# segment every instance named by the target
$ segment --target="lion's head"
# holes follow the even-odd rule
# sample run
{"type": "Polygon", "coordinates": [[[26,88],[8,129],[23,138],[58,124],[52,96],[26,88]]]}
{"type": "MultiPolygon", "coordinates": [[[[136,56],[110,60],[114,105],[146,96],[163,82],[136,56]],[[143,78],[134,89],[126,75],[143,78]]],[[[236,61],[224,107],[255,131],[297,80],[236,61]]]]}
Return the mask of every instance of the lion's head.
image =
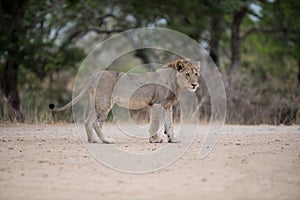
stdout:
{"type": "Polygon", "coordinates": [[[178,85],[182,86],[192,92],[195,92],[199,85],[198,80],[199,82],[200,63],[199,61],[194,62],[189,59],[182,59],[167,64],[167,66],[172,68],[176,70],[178,72],[176,76],[177,81],[178,85]]]}

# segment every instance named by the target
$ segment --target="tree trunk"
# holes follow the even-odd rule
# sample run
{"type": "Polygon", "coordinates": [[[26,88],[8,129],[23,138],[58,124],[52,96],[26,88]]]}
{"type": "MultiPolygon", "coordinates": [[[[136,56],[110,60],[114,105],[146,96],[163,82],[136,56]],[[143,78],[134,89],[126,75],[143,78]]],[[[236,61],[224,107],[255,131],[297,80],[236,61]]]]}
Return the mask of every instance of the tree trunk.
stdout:
{"type": "Polygon", "coordinates": [[[147,56],[144,49],[137,49],[135,52],[135,56],[141,59],[141,60],[143,64],[147,64],[151,62],[150,61],[147,56]]]}
{"type": "Polygon", "coordinates": [[[245,17],[247,9],[245,8],[243,8],[239,11],[234,13],[233,16],[233,20],[231,30],[231,63],[229,71],[230,73],[234,72],[238,70],[240,66],[241,55],[240,50],[241,43],[240,30],[240,26],[244,17],[245,17]]]}
{"type": "Polygon", "coordinates": [[[12,60],[8,60],[5,65],[5,67],[2,76],[2,84],[1,82],[2,89],[4,93],[6,102],[7,102],[10,108],[8,109],[9,111],[9,117],[11,121],[18,122],[23,122],[24,120],[23,114],[22,114],[20,106],[20,101],[18,89],[18,63],[17,63],[12,60]]]}
{"type": "Polygon", "coordinates": [[[212,16],[210,26],[210,33],[211,37],[209,42],[210,48],[210,56],[217,66],[219,67],[220,63],[219,62],[219,43],[221,36],[221,24],[222,20],[221,19],[222,15],[220,14],[216,14],[212,16]]]}
{"type": "Polygon", "coordinates": [[[22,53],[19,46],[20,37],[24,30],[22,30],[22,19],[23,21],[25,7],[28,1],[26,0],[16,0],[14,1],[0,1],[0,8],[1,11],[0,16],[0,28],[2,34],[7,34],[7,38],[9,38],[8,45],[9,46],[1,47],[1,52],[0,52],[3,57],[4,61],[4,67],[1,72],[1,88],[5,96],[5,100],[8,104],[9,117],[11,121],[23,122],[24,118],[20,106],[20,101],[18,87],[18,72],[19,66],[22,61],[22,53]]]}
{"type": "Polygon", "coordinates": [[[22,53],[20,51],[18,46],[19,42],[19,37],[18,39],[17,31],[13,30],[10,39],[11,44],[11,48],[7,49],[6,51],[7,55],[5,63],[4,69],[2,72],[1,83],[1,87],[4,93],[5,99],[5,100],[8,104],[8,113],[10,121],[17,122],[23,122],[24,120],[23,114],[22,114],[21,110],[19,94],[18,87],[18,73],[19,65],[22,53]]]}
{"type": "Polygon", "coordinates": [[[141,60],[142,64],[149,64],[146,66],[150,69],[148,70],[155,71],[156,67],[155,69],[155,65],[153,65],[152,66],[151,61],[149,57],[146,52],[148,50],[142,49],[137,49],[135,52],[135,56],[139,58],[141,60]]]}
{"type": "Polygon", "coordinates": [[[298,84],[300,87],[300,58],[298,61],[298,84]]]}

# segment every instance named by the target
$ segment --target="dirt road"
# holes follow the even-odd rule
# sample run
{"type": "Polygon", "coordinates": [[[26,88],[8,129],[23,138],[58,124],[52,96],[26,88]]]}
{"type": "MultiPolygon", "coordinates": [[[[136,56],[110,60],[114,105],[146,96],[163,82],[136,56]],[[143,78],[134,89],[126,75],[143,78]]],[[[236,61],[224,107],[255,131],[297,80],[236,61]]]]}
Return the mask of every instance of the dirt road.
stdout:
{"type": "MultiPolygon", "coordinates": [[[[153,172],[142,174],[135,174],[120,172],[105,166],[95,159],[87,150],[79,138],[73,125],[23,125],[0,124],[0,199],[119,199],[207,199],[300,199],[300,126],[232,126],[226,125],[218,143],[211,153],[204,160],[200,160],[198,153],[208,127],[201,125],[199,135],[188,150],[173,164],[165,168],[153,172]]],[[[122,137],[116,136],[116,145],[121,149],[131,149],[143,152],[150,151],[163,147],[167,143],[159,144],[149,144],[146,139],[133,142],[128,140],[122,141],[122,137]]],[[[114,126],[109,124],[106,128],[107,133],[114,132],[114,126]]],[[[172,144],[174,148],[180,148],[180,144],[172,144]]],[[[104,155],[111,152],[103,152],[104,155]]],[[[164,160],[164,154],[160,158],[164,160]]],[[[83,132],[81,137],[85,137],[83,132]]]]}

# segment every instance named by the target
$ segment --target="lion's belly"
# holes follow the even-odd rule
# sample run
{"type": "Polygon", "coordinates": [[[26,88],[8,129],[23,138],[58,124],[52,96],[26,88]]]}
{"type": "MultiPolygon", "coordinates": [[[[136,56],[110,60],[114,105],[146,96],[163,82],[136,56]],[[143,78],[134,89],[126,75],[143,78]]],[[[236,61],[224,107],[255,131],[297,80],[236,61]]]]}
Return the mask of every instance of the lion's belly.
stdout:
{"type": "Polygon", "coordinates": [[[154,90],[155,86],[153,85],[144,85],[141,87],[135,87],[132,85],[126,85],[128,86],[124,88],[124,87],[117,90],[115,88],[115,92],[113,93],[114,99],[114,103],[115,103],[119,106],[129,109],[131,109],[135,110],[144,108],[149,107],[154,96],[154,90]]]}
{"type": "Polygon", "coordinates": [[[132,99],[128,100],[128,99],[117,98],[115,103],[119,106],[125,108],[135,110],[142,109],[148,107],[149,107],[149,102],[145,101],[146,100],[136,99],[132,99]]]}

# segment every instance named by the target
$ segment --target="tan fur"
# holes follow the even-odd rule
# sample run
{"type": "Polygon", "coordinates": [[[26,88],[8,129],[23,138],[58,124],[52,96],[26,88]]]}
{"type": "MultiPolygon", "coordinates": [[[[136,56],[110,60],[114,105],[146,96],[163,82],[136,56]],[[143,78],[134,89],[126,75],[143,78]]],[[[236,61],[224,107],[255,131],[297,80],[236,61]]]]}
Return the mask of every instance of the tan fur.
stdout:
{"type": "MultiPolygon", "coordinates": [[[[114,104],[130,109],[141,109],[147,107],[151,107],[150,126],[149,131],[150,135],[149,142],[162,142],[162,139],[158,136],[159,122],[162,115],[165,117],[165,132],[168,136],[168,142],[179,142],[174,138],[172,118],[172,107],[178,100],[183,91],[187,89],[194,92],[198,86],[199,73],[200,67],[200,62],[196,62],[192,63],[190,59],[182,59],[167,64],[163,67],[152,73],[138,74],[129,74],[113,71],[102,71],[91,76],[89,80],[78,96],[66,105],[60,108],[54,108],[53,111],[61,111],[69,108],[79,101],[86,92],[89,91],[90,101],[90,109],[88,117],[85,124],[88,140],[90,142],[95,142],[114,143],[113,138],[104,137],[102,129],[103,123],[106,119],[109,112],[114,104]]],[[[52,104],[51,109],[55,106],[52,104]]]]}

